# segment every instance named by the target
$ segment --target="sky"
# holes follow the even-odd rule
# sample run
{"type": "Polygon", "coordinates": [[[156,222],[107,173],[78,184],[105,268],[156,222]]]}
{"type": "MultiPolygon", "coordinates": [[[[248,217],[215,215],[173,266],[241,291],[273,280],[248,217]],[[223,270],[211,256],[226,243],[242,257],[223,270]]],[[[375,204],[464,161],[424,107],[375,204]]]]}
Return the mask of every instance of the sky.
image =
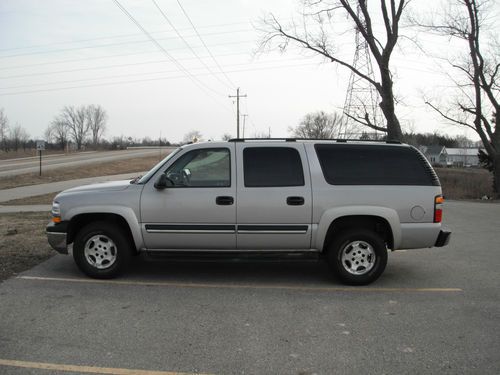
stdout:
{"type": "MultiPolygon", "coordinates": [[[[205,139],[219,139],[226,133],[236,136],[236,107],[234,97],[237,86],[246,97],[240,99],[241,114],[245,114],[245,137],[251,137],[269,133],[274,137],[286,137],[307,113],[316,111],[343,112],[350,71],[293,46],[282,54],[279,50],[259,51],[263,16],[272,13],[286,25],[293,19],[300,21],[301,2],[293,0],[214,0],[210,1],[188,0],[88,0],[84,1],[68,0],[0,0],[0,104],[12,125],[19,124],[34,138],[42,138],[46,128],[64,106],[98,104],[106,110],[109,117],[105,136],[110,139],[114,136],[164,138],[177,143],[190,131],[199,130],[205,139]]],[[[441,38],[419,34],[418,41],[427,48],[425,54],[409,39],[403,38],[393,57],[392,64],[398,101],[397,113],[404,130],[466,136],[477,139],[473,132],[446,124],[424,104],[423,95],[440,100],[448,90],[447,65],[429,55],[460,56],[458,45],[441,38]]],[[[342,14],[335,21],[335,44],[339,55],[350,63],[354,54],[354,35],[348,19],[342,14]]],[[[427,13],[435,1],[417,0],[412,5],[427,13]]],[[[414,37],[415,31],[405,29],[401,31],[414,37]]]]}

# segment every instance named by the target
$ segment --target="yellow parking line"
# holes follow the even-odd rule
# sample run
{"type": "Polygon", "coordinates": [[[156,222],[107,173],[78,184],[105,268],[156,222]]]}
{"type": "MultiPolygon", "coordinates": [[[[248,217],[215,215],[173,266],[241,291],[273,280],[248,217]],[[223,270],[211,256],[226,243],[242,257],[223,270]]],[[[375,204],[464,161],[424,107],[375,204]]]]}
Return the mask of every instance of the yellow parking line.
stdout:
{"type": "Polygon", "coordinates": [[[152,286],[195,288],[207,288],[262,289],[294,290],[301,291],[345,292],[376,292],[380,293],[389,292],[438,292],[436,293],[462,292],[463,290],[459,288],[395,288],[373,287],[312,287],[296,285],[283,285],[235,284],[199,283],[164,282],[142,281],[101,280],[95,279],[73,278],[38,277],[30,276],[18,276],[17,279],[44,281],[57,281],[79,283],[83,283],[121,285],[152,286]]]}
{"type": "Polygon", "coordinates": [[[0,359],[0,366],[5,366],[21,368],[39,369],[69,372],[74,372],[98,374],[129,375],[193,375],[194,373],[159,371],[142,370],[121,368],[113,368],[89,366],[71,365],[25,361],[0,359]]]}

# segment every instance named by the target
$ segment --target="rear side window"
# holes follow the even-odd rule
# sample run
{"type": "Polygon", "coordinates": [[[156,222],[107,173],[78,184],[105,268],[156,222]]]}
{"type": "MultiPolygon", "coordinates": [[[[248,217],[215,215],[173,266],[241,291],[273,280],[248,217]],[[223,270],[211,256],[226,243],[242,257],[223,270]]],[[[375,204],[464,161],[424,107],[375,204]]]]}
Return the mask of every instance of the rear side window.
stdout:
{"type": "Polygon", "coordinates": [[[295,186],[304,186],[304,175],[300,156],[297,150],[293,148],[281,147],[248,147],[243,150],[244,178],[245,187],[272,187],[295,186]]]}
{"type": "Polygon", "coordinates": [[[336,145],[316,144],[315,148],[325,178],[328,183],[334,185],[412,185],[439,186],[439,180],[432,169],[421,154],[412,148],[397,146],[349,145],[336,145]]]}

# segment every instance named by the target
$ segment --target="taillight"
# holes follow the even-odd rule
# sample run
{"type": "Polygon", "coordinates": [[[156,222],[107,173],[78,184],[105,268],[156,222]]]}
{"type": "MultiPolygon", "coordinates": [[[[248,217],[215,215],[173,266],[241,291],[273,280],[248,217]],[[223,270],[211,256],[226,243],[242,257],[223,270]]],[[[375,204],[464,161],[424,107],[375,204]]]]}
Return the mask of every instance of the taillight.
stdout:
{"type": "Polygon", "coordinates": [[[442,218],[443,212],[442,210],[444,201],[444,197],[440,195],[439,195],[435,197],[434,210],[434,223],[440,223],[442,222],[442,218]]]}

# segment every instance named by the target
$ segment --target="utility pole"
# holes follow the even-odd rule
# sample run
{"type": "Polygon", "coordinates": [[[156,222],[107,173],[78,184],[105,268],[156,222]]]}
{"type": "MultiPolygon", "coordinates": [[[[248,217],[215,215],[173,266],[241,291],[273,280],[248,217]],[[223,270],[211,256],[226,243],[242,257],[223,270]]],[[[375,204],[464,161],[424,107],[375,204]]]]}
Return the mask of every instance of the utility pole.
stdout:
{"type": "Polygon", "coordinates": [[[243,120],[242,138],[245,138],[245,131],[246,117],[249,115],[247,114],[242,114],[243,120]]]}
{"type": "Polygon", "coordinates": [[[229,95],[229,98],[236,98],[237,100],[237,138],[240,138],[239,133],[240,135],[240,118],[239,111],[240,113],[239,107],[239,103],[240,97],[247,97],[247,95],[240,95],[239,92],[240,88],[237,88],[237,92],[236,96],[229,95]]]}

